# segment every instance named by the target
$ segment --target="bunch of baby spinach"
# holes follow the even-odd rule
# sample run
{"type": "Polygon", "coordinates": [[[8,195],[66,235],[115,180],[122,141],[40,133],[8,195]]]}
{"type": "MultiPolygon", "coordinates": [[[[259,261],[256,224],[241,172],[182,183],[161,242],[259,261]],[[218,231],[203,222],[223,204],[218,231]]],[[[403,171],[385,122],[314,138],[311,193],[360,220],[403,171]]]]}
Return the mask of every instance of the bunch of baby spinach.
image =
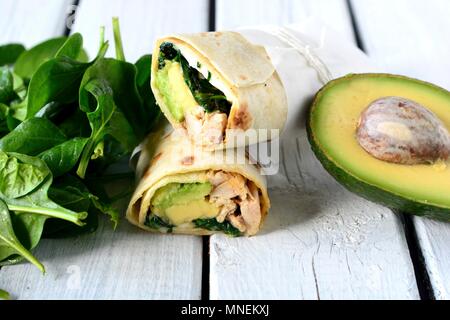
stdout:
{"type": "Polygon", "coordinates": [[[0,45],[0,265],[12,264],[25,259],[31,262],[44,272],[44,267],[31,253],[42,237],[65,237],[95,231],[98,223],[98,215],[102,213],[110,216],[115,228],[119,219],[118,211],[113,207],[113,197],[109,196],[103,187],[103,182],[108,180],[106,170],[110,165],[118,162],[131,152],[150,130],[160,115],[150,88],[150,73],[151,55],[143,56],[135,65],[125,61],[118,21],[113,19],[116,59],[105,57],[109,45],[102,30],[99,50],[95,58],[90,61],[83,47],[83,39],[80,33],[48,40],[28,50],[18,44],[0,45]]]}

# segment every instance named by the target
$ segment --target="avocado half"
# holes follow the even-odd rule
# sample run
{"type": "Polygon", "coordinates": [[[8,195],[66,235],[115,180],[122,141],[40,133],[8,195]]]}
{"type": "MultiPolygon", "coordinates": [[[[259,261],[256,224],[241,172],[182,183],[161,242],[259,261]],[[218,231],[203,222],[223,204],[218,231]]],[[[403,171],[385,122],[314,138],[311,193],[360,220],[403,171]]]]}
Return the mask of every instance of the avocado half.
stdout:
{"type": "Polygon", "coordinates": [[[383,97],[398,96],[415,101],[435,113],[450,132],[450,92],[432,84],[402,76],[386,74],[351,74],[327,83],[317,94],[307,117],[307,128],[308,138],[314,153],[326,170],[341,184],[351,191],[369,200],[379,203],[396,210],[446,221],[450,221],[450,161],[432,164],[410,165],[395,164],[376,159],[364,150],[358,143],[355,135],[360,113],[374,101],[383,97]]]}

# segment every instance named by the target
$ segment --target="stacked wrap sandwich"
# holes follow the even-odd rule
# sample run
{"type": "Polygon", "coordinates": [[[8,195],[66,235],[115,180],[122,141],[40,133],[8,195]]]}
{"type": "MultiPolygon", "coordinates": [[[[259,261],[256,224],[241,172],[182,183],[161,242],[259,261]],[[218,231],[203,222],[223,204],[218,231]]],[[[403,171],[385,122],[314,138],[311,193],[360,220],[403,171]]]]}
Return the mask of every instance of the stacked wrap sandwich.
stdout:
{"type": "MultiPolygon", "coordinates": [[[[231,131],[233,137],[244,135],[251,129],[283,129],[287,114],[287,98],[282,83],[264,48],[251,43],[237,32],[211,32],[189,35],[170,36],[158,40],[153,54],[151,87],[159,106],[174,130],[166,134],[153,134],[143,145],[138,165],[139,183],[127,210],[127,217],[130,222],[146,230],[153,231],[203,235],[221,232],[234,236],[257,234],[270,206],[266,183],[258,167],[247,161],[230,161],[230,154],[242,152],[236,142],[246,144],[247,139],[231,139],[231,131]]],[[[270,135],[260,135],[258,141],[270,139],[270,135]]]]}

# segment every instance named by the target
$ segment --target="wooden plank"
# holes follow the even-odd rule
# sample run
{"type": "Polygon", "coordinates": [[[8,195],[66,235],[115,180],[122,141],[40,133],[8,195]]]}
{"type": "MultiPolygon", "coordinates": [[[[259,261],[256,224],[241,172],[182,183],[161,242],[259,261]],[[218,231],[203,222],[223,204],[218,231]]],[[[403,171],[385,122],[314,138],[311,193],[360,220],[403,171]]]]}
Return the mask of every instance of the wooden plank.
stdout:
{"type": "Polygon", "coordinates": [[[26,264],[4,267],[0,273],[0,287],[9,291],[14,298],[23,299],[199,299],[201,295],[201,259],[202,255],[200,238],[151,235],[132,226],[123,219],[117,230],[113,231],[111,225],[106,222],[102,224],[95,234],[69,239],[43,240],[34,254],[46,265],[47,274],[43,275],[33,266],[26,264]]]}
{"type": "MultiPolygon", "coordinates": [[[[211,237],[210,246],[211,257],[210,294],[212,299],[412,299],[418,299],[419,295],[401,221],[390,210],[364,200],[350,193],[336,183],[323,169],[311,152],[304,129],[300,129],[288,128],[281,145],[282,169],[278,175],[269,177],[269,183],[276,186],[270,189],[272,208],[261,234],[249,239],[234,239],[219,235],[211,237]]],[[[330,25],[346,32],[348,39],[353,39],[346,1],[266,1],[262,7],[259,1],[222,0],[218,4],[218,29],[224,29],[237,25],[240,21],[249,22],[257,24],[269,23],[282,24],[300,21],[310,12],[316,12],[326,19],[330,25]],[[255,9],[258,14],[254,16],[250,15],[255,9]]]]}
{"type": "Polygon", "coordinates": [[[449,27],[450,3],[445,0],[432,0],[428,1],[412,0],[399,0],[393,1],[385,0],[379,1],[364,0],[360,1],[352,1],[365,49],[372,59],[377,62],[380,67],[387,71],[418,78],[435,83],[445,88],[450,88],[450,77],[447,72],[450,68],[450,62],[448,58],[450,54],[450,48],[448,44],[450,31],[449,27]]]}
{"type": "MultiPolygon", "coordinates": [[[[397,73],[433,82],[449,90],[450,86],[450,62],[448,58],[450,54],[450,48],[448,44],[450,37],[450,2],[445,0],[438,0],[422,1],[418,0],[376,1],[359,0],[352,2],[356,17],[357,23],[361,32],[363,42],[367,52],[386,72],[397,73]]],[[[414,217],[414,223],[422,253],[424,257],[434,294],[437,299],[450,299],[450,251],[448,247],[450,240],[450,224],[423,218],[414,217]]]]}
{"type": "MultiPolygon", "coordinates": [[[[202,239],[198,237],[153,234],[141,231],[122,220],[118,229],[114,233],[109,224],[102,225],[95,234],[67,240],[44,240],[36,252],[36,256],[46,265],[48,272],[44,277],[30,264],[7,267],[0,273],[0,287],[9,290],[15,297],[27,299],[81,299],[201,299],[202,259],[202,239]]],[[[143,54],[150,53],[154,38],[158,35],[178,31],[201,31],[207,29],[207,11],[206,0],[189,1],[189,5],[175,0],[147,1],[143,0],[125,1],[99,0],[95,1],[81,1],[73,31],[82,32],[89,52],[94,55],[98,45],[98,29],[102,24],[111,29],[111,17],[116,15],[120,18],[122,33],[127,59],[133,61],[143,54]]],[[[108,37],[112,40],[112,35],[108,33],[108,37]]]]}
{"type": "Polygon", "coordinates": [[[240,1],[234,0],[230,1],[222,0],[218,0],[216,20],[218,28],[227,28],[227,29],[245,26],[265,24],[287,24],[297,22],[301,22],[307,19],[313,18],[329,24],[341,34],[351,40],[354,39],[353,29],[350,20],[349,12],[346,7],[345,1],[339,0],[318,0],[314,1],[308,0],[292,1],[294,0],[252,0],[240,1]],[[337,21],[345,23],[334,23],[337,21]]]}
{"type": "Polygon", "coordinates": [[[421,251],[423,255],[429,277],[435,298],[441,300],[446,300],[450,299],[450,276],[447,274],[450,267],[450,251],[448,246],[450,239],[450,227],[448,223],[441,222],[423,218],[415,217],[413,219],[421,251]]]}
{"type": "Polygon", "coordinates": [[[41,2],[36,1],[22,0],[2,0],[0,3],[0,43],[19,42],[29,47],[45,39],[63,34],[66,26],[66,16],[70,15],[72,0],[50,0],[46,1],[44,6],[41,2]]]}

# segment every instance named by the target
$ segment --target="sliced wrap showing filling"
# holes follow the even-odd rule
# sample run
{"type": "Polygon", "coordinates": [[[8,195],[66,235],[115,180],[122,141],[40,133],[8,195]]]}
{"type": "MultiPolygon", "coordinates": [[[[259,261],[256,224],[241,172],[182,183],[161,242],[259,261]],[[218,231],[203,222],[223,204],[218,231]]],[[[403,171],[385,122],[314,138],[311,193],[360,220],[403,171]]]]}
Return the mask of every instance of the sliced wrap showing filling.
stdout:
{"type": "Polygon", "coordinates": [[[181,53],[179,49],[171,42],[163,42],[160,46],[158,61],[158,70],[156,73],[155,82],[170,113],[176,121],[182,123],[187,130],[190,136],[200,140],[203,145],[218,144],[223,142],[224,136],[231,107],[231,103],[222,92],[211,84],[211,74],[208,70],[206,77],[201,71],[201,64],[198,62],[196,67],[191,67],[186,59],[181,53]]]}
{"type": "Polygon", "coordinates": [[[253,235],[258,231],[261,219],[260,194],[254,183],[237,174],[220,171],[209,171],[206,175],[209,181],[198,183],[170,183],[158,189],[152,197],[150,209],[146,218],[145,225],[152,229],[165,232],[172,232],[174,227],[184,229],[188,228],[209,231],[220,231],[232,236],[253,235]]]}
{"type": "MultiPolygon", "coordinates": [[[[216,32],[168,37],[158,40],[153,54],[151,86],[158,104],[173,127],[186,129],[190,137],[195,143],[219,149],[226,145],[228,135],[236,136],[250,129],[283,129],[287,114],[287,102],[284,88],[264,48],[252,44],[236,32],[216,32]]],[[[266,134],[262,140],[271,139],[266,134]]]]}
{"type": "Polygon", "coordinates": [[[207,152],[201,146],[193,147],[185,131],[182,137],[175,138],[173,134],[165,137],[157,148],[144,148],[138,163],[138,172],[142,170],[142,176],[127,211],[127,217],[130,222],[146,230],[167,233],[178,233],[204,235],[220,232],[233,236],[253,235],[258,232],[266,215],[270,205],[265,181],[256,167],[248,163],[244,164],[225,163],[223,159],[218,158],[211,152],[207,152]]]}

